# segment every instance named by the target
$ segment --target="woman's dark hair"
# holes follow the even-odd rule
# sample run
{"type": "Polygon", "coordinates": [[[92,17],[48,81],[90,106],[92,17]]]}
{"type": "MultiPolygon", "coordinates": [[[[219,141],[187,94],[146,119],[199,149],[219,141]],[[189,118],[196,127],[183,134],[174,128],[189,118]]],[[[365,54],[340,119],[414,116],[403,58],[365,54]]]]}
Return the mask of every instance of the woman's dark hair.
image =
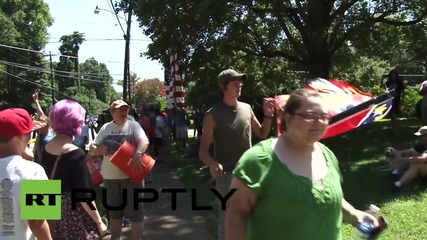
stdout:
{"type": "Polygon", "coordinates": [[[310,97],[320,97],[319,93],[313,90],[306,88],[300,88],[302,89],[297,89],[291,92],[290,96],[283,109],[284,114],[285,113],[294,114],[303,104],[306,99],[310,97]]]}
{"type": "Polygon", "coordinates": [[[399,79],[399,75],[397,71],[395,70],[393,70],[389,72],[388,76],[388,80],[392,80],[392,76],[394,75],[397,77],[393,80],[398,80],[399,79]]]}
{"type": "Polygon", "coordinates": [[[293,115],[300,108],[301,108],[304,102],[307,98],[312,97],[321,97],[318,92],[315,91],[307,88],[301,88],[295,90],[291,92],[289,98],[286,103],[284,107],[282,109],[283,114],[282,115],[281,129],[282,131],[286,131],[286,124],[284,118],[284,114],[287,113],[293,115]]]}

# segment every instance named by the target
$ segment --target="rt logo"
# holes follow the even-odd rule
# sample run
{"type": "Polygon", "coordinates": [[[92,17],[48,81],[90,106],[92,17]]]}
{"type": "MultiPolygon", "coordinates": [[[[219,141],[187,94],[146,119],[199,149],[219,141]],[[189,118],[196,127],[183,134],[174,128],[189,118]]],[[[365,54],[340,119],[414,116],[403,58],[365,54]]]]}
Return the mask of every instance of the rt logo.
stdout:
{"type": "Polygon", "coordinates": [[[41,219],[52,220],[61,220],[61,180],[22,180],[20,183],[20,195],[21,219],[26,220],[37,220],[41,219]]]}

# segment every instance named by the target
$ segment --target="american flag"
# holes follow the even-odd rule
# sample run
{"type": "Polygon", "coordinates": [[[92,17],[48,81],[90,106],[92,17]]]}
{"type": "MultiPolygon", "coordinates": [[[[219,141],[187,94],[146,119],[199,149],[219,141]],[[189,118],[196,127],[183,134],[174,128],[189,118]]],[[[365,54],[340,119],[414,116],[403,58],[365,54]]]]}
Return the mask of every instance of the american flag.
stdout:
{"type": "Polygon", "coordinates": [[[167,105],[167,109],[172,109],[174,105],[186,107],[185,97],[185,93],[183,83],[177,62],[177,53],[173,51],[170,51],[169,54],[170,76],[171,81],[170,79],[169,85],[165,80],[166,95],[167,105]]]}

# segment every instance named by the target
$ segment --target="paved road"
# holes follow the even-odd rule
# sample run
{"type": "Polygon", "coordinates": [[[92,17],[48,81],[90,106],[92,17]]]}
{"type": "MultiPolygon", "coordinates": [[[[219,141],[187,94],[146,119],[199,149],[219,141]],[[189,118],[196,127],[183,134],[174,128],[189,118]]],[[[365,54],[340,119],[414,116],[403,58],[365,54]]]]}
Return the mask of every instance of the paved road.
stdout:
{"type": "MultiPolygon", "coordinates": [[[[146,187],[156,189],[159,193],[159,200],[153,203],[145,203],[145,223],[144,240],[214,240],[214,237],[208,233],[203,222],[202,217],[190,209],[191,200],[189,194],[180,194],[177,203],[177,209],[175,212],[171,207],[171,194],[160,193],[162,188],[175,187],[183,187],[177,176],[175,176],[167,163],[157,163],[153,170],[154,179],[153,183],[147,184],[146,187]]],[[[130,240],[130,228],[124,228],[122,239],[125,240],[130,240]]],[[[103,239],[110,239],[108,236],[103,239]]]]}

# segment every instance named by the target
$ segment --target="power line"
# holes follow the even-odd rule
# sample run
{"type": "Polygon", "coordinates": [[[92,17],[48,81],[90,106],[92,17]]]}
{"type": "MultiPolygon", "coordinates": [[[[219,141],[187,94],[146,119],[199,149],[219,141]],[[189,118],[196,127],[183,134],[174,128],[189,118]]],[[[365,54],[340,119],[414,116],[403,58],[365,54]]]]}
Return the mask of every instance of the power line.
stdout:
{"type": "MultiPolygon", "coordinates": [[[[49,56],[50,55],[42,52],[40,52],[35,50],[18,47],[2,44],[0,44],[0,47],[8,48],[13,49],[20,50],[24,51],[37,53],[43,55],[45,57],[49,56]]],[[[66,55],[56,54],[52,54],[52,56],[67,57],[75,59],[77,59],[80,57],[66,55]]],[[[125,62],[111,61],[105,61],[103,62],[110,63],[118,63],[122,64],[125,62]]],[[[132,64],[137,64],[135,63],[129,63],[132,64]]]]}
{"type": "Polygon", "coordinates": [[[55,92],[59,93],[64,96],[71,99],[75,99],[67,95],[66,94],[59,91],[51,88],[52,87],[45,86],[32,81],[21,77],[8,72],[0,68],[0,72],[2,72],[6,74],[14,77],[22,81],[35,85],[39,87],[48,88],[46,89],[57,91],[55,92]]]}
{"type": "MultiPolygon", "coordinates": [[[[9,48],[19,50],[41,54],[44,56],[49,56],[49,54],[43,53],[35,50],[29,49],[18,47],[8,45],[0,44],[1,47],[9,48]]],[[[52,54],[52,56],[68,57],[71,58],[78,59],[78,57],[74,56],[64,55],[58,54],[60,55],[56,54],[52,54]]]]}
{"type": "MultiPolygon", "coordinates": [[[[90,41],[88,42],[94,41],[92,42],[99,41],[124,41],[124,39],[117,39],[101,38],[97,38],[99,39],[93,38],[94,39],[85,38],[85,41],[90,41]]],[[[132,41],[150,42],[152,41],[148,39],[147,39],[132,39],[132,41]]],[[[59,39],[61,38],[58,38],[58,41],[54,41],[53,39],[57,39],[55,38],[50,38],[49,40],[53,40],[51,41],[46,43],[56,43],[60,44],[59,39]]]]}
{"type": "MultiPolygon", "coordinates": [[[[28,67],[17,64],[16,65],[12,64],[10,64],[10,62],[0,60],[0,63],[5,65],[12,66],[19,68],[37,72],[50,74],[50,70],[49,69],[41,68],[30,66],[28,67]]],[[[95,79],[102,79],[100,78],[91,79],[83,78],[79,78],[71,76],[64,75],[56,73],[55,72],[55,76],[78,80],[90,82],[102,83],[106,83],[116,85],[122,85],[114,82],[110,83],[104,81],[98,80],[95,79]]],[[[66,73],[88,75],[84,73],[80,73],[61,71],[66,73]]],[[[111,79],[117,81],[122,79],[111,79]]],[[[104,75],[107,76],[109,75],[104,75]]]]}
{"type": "Polygon", "coordinates": [[[45,55],[44,54],[44,53],[34,50],[22,48],[8,45],[0,44],[1,47],[9,48],[14,49],[20,50],[24,51],[37,53],[45,55]]]}
{"type": "MultiPolygon", "coordinates": [[[[116,17],[118,24],[120,27],[123,33],[123,36],[126,36],[126,34],[120,21],[116,11],[115,11],[113,2],[111,1],[113,0],[110,0],[111,6],[113,9],[114,10],[114,14],[116,17]]],[[[130,24],[128,23],[126,22],[126,24],[130,24]]]]}
{"type": "MultiPolygon", "coordinates": [[[[74,23],[89,24],[106,25],[112,25],[113,23],[102,22],[98,22],[82,21],[78,21],[70,20],[64,19],[66,20],[61,20],[55,19],[54,23],[59,22],[74,23]]],[[[116,21],[115,18],[114,21],[116,21]]]]}
{"type": "MultiPolygon", "coordinates": [[[[50,72],[50,69],[41,67],[38,67],[30,65],[14,62],[7,61],[3,60],[0,60],[0,62],[2,62],[6,65],[10,65],[27,67],[29,70],[40,69],[49,70],[50,72]]],[[[105,73],[84,73],[85,75],[104,76],[123,75],[121,74],[115,73],[117,74],[105,73]]],[[[72,73],[76,73],[76,72],[57,70],[53,69],[53,71],[57,72],[70,74],[72,73]]],[[[37,62],[36,64],[38,64],[37,62]]]]}

